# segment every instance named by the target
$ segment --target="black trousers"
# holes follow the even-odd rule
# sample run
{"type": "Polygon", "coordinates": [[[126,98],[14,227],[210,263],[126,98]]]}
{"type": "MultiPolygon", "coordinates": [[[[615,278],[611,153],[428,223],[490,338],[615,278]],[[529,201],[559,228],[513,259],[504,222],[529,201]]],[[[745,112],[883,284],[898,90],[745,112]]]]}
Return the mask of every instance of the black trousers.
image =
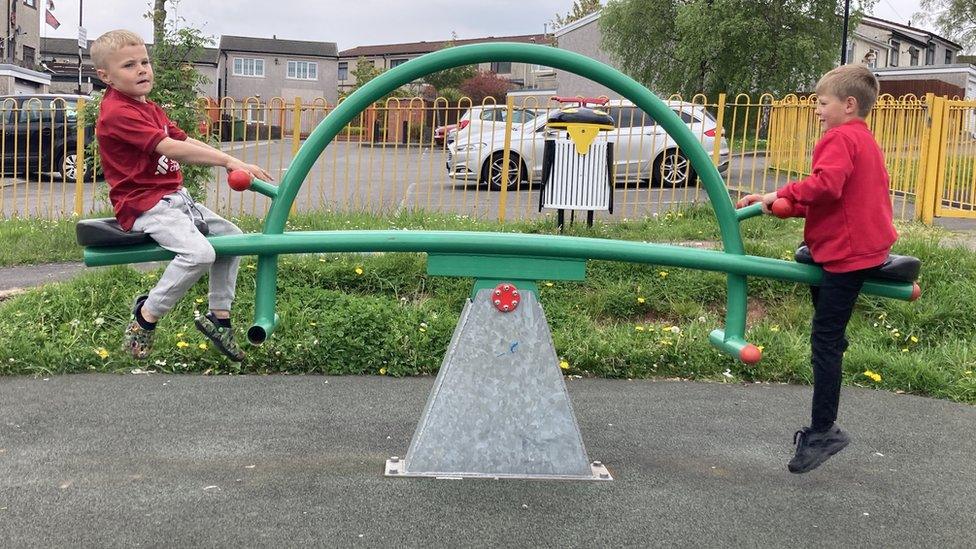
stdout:
{"type": "Polygon", "coordinates": [[[842,375],[843,354],[847,348],[846,329],[859,293],[867,277],[867,270],[862,270],[844,273],[831,273],[824,271],[821,286],[810,286],[814,311],[811,333],[811,358],[814,380],[811,427],[815,432],[830,429],[837,417],[842,375]]]}

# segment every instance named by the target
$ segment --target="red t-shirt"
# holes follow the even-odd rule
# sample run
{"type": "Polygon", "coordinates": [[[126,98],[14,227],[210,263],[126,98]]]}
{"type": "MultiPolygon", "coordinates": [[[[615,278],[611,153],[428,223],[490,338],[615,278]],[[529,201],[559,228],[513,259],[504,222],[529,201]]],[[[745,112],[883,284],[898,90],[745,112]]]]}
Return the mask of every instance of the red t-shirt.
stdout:
{"type": "Polygon", "coordinates": [[[881,150],[864,121],[857,119],[828,130],[816,145],[813,154],[812,174],[802,180],[789,183],[777,190],[777,196],[788,198],[798,206],[796,214],[805,218],[804,237],[814,260],[830,272],[840,273],[875,267],[884,262],[898,236],[893,224],[893,215],[889,192],[889,177],[881,150]]]}
{"type": "Polygon", "coordinates": [[[166,137],[182,141],[188,136],[172,122],[161,108],[152,101],[140,102],[109,87],[102,100],[96,128],[96,134],[104,176],[110,187],[109,195],[117,219],[122,228],[128,231],[139,216],[157,204],[162,197],[178,190],[182,185],[183,179],[179,163],[159,154],[155,150],[158,144],[166,137]]]}

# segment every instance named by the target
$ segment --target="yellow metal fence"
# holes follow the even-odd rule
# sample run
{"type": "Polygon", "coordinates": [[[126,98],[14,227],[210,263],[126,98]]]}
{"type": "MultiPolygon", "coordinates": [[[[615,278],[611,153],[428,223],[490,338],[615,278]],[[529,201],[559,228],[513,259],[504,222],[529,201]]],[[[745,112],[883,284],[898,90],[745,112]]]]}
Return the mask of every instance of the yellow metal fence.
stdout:
{"type": "MultiPolygon", "coordinates": [[[[295,205],[298,211],[366,211],[385,215],[406,209],[508,220],[539,217],[539,200],[543,143],[555,134],[544,126],[549,115],[561,105],[543,98],[525,97],[503,103],[392,98],[363,110],[321,154],[306,178],[295,205]]],[[[896,216],[931,221],[935,216],[975,217],[976,101],[882,96],[868,120],[886,156],[896,216]]],[[[771,190],[809,171],[813,148],[823,131],[815,116],[815,97],[774,97],[767,94],[754,98],[746,95],[665,99],[707,149],[733,195],[771,190]]],[[[43,102],[36,99],[23,103],[8,100],[1,107],[0,209],[5,217],[62,217],[108,211],[106,183],[70,166],[84,166],[84,145],[93,133],[75,124],[77,105],[60,100],[43,102]]],[[[653,120],[625,102],[611,102],[605,107],[615,119],[615,129],[599,137],[614,144],[614,213],[598,212],[598,217],[613,220],[654,215],[685,204],[707,200],[683,154],[653,120]]],[[[335,107],[324,100],[226,99],[201,103],[201,128],[219,148],[234,156],[265,167],[280,180],[304,139],[335,107]]],[[[206,205],[227,215],[264,214],[270,200],[254,193],[235,193],[226,186],[225,175],[214,169],[206,186],[206,205]]]]}

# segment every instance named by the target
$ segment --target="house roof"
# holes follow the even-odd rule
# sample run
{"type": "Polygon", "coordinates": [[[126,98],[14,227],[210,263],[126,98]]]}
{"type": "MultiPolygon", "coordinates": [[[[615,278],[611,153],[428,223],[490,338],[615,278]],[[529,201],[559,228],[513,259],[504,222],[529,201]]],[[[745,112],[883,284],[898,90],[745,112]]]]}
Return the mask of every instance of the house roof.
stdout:
{"type": "Polygon", "coordinates": [[[496,37],[492,36],[472,39],[436,41],[426,41],[405,43],[361,46],[341,51],[337,54],[342,58],[349,58],[391,55],[416,55],[434,52],[450,45],[461,45],[494,42],[512,42],[548,44],[550,40],[550,35],[544,34],[533,34],[529,35],[517,35],[496,37]]]}
{"type": "Polygon", "coordinates": [[[337,54],[337,45],[333,42],[321,42],[279,39],[275,37],[269,39],[226,35],[222,35],[219,44],[219,50],[226,51],[287,55],[309,57],[330,57],[335,58],[337,54]]]}
{"type": "Polygon", "coordinates": [[[941,41],[961,51],[962,46],[953,41],[932,32],[922,29],[866,15],[862,18],[861,23],[873,27],[892,31],[919,42],[925,44],[933,39],[941,41]]]}
{"type": "MultiPolygon", "coordinates": [[[[78,51],[77,40],[72,38],[41,38],[41,56],[60,57],[67,57],[76,58],[78,51]]],[[[209,64],[216,65],[219,57],[219,50],[215,48],[202,48],[200,59],[196,62],[199,64],[209,64]]],[[[84,52],[87,56],[91,43],[94,41],[89,40],[84,52]]],[[[153,43],[146,43],[147,49],[151,52],[153,43]]],[[[77,67],[77,63],[73,66],[77,67]]]]}
{"type": "Polygon", "coordinates": [[[590,23],[600,18],[602,10],[598,10],[577,20],[563,26],[555,30],[554,34],[557,38],[563,35],[573,31],[590,23]]]}

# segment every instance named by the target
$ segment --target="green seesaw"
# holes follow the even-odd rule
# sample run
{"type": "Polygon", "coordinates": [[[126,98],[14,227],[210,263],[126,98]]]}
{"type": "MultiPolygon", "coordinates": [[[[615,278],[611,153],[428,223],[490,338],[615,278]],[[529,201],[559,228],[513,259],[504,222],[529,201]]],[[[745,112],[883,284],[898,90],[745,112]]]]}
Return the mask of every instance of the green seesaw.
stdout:
{"type": "MultiPolygon", "coordinates": [[[[210,237],[217,255],[257,255],[258,259],[254,322],[246,334],[251,344],[260,344],[271,336],[277,324],[275,288],[280,254],[323,252],[425,252],[428,256],[428,273],[436,275],[475,277],[475,291],[501,281],[511,281],[525,290],[533,291],[535,280],[583,280],[586,260],[593,259],[675,266],[728,273],[726,326],[710,333],[711,344],[748,364],[759,362],[761,350],[745,340],[747,289],[747,276],[772,278],[816,285],[823,274],[818,266],[745,254],[739,224],[746,219],[761,214],[759,203],[735,210],[719,174],[698,140],[664,102],[638,83],[613,68],[576,53],[545,46],[509,43],[494,43],[447,48],[407,62],[374,79],[342,102],[312,133],[297,154],[279,187],[263,181],[242,179],[247,174],[231,175],[230,184],[237,190],[249,189],[272,198],[261,234],[210,237]],[[634,242],[560,236],[475,232],[413,231],[327,231],[283,232],[289,212],[306,175],[323,150],[354,117],[385,94],[426,75],[448,68],[491,61],[512,61],[545,65],[586,77],[621,94],[660,123],[686,154],[703,184],[718,221],[723,249],[719,251],[634,242]]],[[[79,243],[85,246],[84,260],[88,267],[165,260],[174,255],[154,244],[147,236],[122,232],[112,220],[82,220],[78,226],[79,243]]],[[[916,299],[920,292],[913,275],[891,268],[882,270],[864,285],[863,293],[905,300],[916,299]]]]}
{"type": "MultiPolygon", "coordinates": [[[[796,262],[746,255],[738,224],[762,212],[758,203],[735,210],[718,172],[695,136],[663,102],[641,85],[610,67],[575,53],[537,45],[498,43],[448,48],[407,62],[369,82],[340,105],[311,133],[278,187],[240,172],[230,174],[229,185],[239,191],[250,190],[272,198],[261,234],[209,237],[217,255],[258,255],[254,321],[246,335],[253,345],[269,338],[277,325],[276,290],[279,255],[294,253],[357,252],[426,252],[428,274],[475,278],[474,291],[465,306],[406,455],[387,459],[385,474],[393,477],[510,478],[613,480],[602,462],[589,461],[563,379],[546,319],[538,299],[536,280],[584,280],[586,261],[591,259],[674,266],[728,273],[725,329],[712,330],[709,339],[717,348],[751,365],[761,360],[762,351],[745,340],[747,277],[757,276],[817,285],[823,273],[801,247],[796,262]],[[323,150],[354,117],[385,94],[424,75],[449,68],[491,61],[515,61],[549,66],[581,75],[613,89],[659,122],[687,155],[704,185],[719,224],[723,250],[715,251],[637,242],[561,236],[479,232],[416,231],[327,231],[283,232],[289,211],[309,170],[323,150]]],[[[163,260],[174,257],[144,234],[122,232],[114,219],[80,221],[77,230],[86,265],[95,266],[163,260]]],[[[921,291],[914,282],[919,266],[917,259],[892,256],[862,288],[865,293],[906,300],[916,299],[921,291]]],[[[779,202],[774,213],[788,216],[791,205],[779,202]]]]}

